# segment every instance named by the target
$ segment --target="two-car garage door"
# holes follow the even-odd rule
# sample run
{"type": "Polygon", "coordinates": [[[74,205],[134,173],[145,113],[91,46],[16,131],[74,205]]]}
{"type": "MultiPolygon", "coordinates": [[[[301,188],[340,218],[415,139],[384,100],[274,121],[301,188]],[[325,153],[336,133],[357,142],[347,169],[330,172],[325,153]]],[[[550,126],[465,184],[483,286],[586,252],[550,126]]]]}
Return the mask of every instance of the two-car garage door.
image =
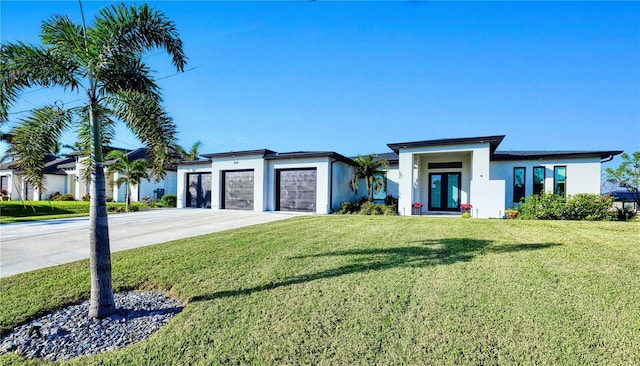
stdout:
{"type": "Polygon", "coordinates": [[[276,211],[295,211],[316,212],[316,198],[317,172],[316,168],[307,168],[305,169],[284,169],[276,170],[276,211]]]}

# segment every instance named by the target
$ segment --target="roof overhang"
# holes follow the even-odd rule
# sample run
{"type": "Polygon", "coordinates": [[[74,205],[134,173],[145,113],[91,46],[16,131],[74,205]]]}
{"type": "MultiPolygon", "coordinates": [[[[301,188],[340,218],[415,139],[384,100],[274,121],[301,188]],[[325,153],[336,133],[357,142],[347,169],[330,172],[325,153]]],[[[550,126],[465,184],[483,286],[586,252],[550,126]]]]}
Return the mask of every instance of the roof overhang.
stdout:
{"type": "Polygon", "coordinates": [[[204,154],[200,155],[208,159],[223,158],[237,157],[252,156],[258,155],[262,157],[269,154],[275,153],[274,151],[267,149],[259,149],[257,150],[253,150],[235,151],[218,153],[204,154]]]}
{"type": "Polygon", "coordinates": [[[451,138],[430,140],[395,143],[390,143],[386,145],[396,153],[399,153],[400,149],[413,148],[440,146],[463,145],[486,143],[489,143],[491,154],[495,151],[506,135],[497,135],[495,136],[488,136],[464,138],[451,138]]]}
{"type": "Polygon", "coordinates": [[[530,160],[557,159],[566,159],[589,158],[609,159],[624,152],[616,149],[615,151],[511,151],[495,152],[490,159],[493,161],[507,161],[530,160]]]}

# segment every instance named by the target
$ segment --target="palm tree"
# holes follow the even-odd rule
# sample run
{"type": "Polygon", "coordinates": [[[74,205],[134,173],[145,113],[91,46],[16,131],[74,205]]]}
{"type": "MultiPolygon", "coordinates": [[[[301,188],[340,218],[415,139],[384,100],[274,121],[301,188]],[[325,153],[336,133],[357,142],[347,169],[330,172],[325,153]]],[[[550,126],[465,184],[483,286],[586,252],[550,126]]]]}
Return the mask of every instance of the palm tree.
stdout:
{"type": "Polygon", "coordinates": [[[113,159],[112,163],[107,166],[107,174],[111,174],[118,173],[118,178],[114,183],[115,186],[125,185],[125,211],[128,212],[130,203],[130,186],[139,185],[143,178],[149,180],[150,176],[148,172],[146,159],[142,158],[130,162],[127,155],[123,152],[118,150],[113,150],[106,155],[106,159],[113,159]]]}
{"type": "Polygon", "coordinates": [[[374,189],[377,194],[383,189],[385,184],[383,176],[379,173],[388,171],[389,165],[387,160],[378,156],[377,154],[370,154],[365,156],[359,155],[353,159],[356,164],[356,171],[353,176],[350,183],[350,187],[357,192],[359,180],[364,179],[367,192],[367,198],[369,201],[373,201],[374,189]]]}
{"type": "Polygon", "coordinates": [[[184,71],[186,58],[175,24],[162,13],[149,8],[147,4],[127,6],[119,4],[101,10],[90,27],[74,24],[68,16],[55,15],[42,23],[41,34],[42,45],[32,45],[21,42],[1,44],[0,53],[0,121],[7,121],[9,109],[24,88],[58,86],[86,97],[86,103],[82,107],[65,109],[53,104],[35,109],[30,115],[19,121],[12,132],[15,136],[12,142],[20,162],[19,168],[28,181],[39,189],[44,189],[43,176],[43,158],[60,139],[63,132],[73,126],[77,128],[80,140],[86,148],[85,159],[91,167],[90,190],[90,248],[91,294],[89,316],[97,318],[105,317],[115,312],[111,279],[111,268],[108,225],[105,196],[105,176],[103,164],[103,152],[113,135],[116,120],[124,122],[147,147],[152,170],[157,180],[164,176],[164,168],[170,161],[175,139],[176,127],[161,105],[162,100],[159,88],[142,58],[145,53],[160,48],[166,51],[177,71],[184,71]]]}
{"type": "Polygon", "coordinates": [[[199,159],[199,149],[202,145],[202,141],[196,141],[190,148],[188,151],[184,148],[183,147],[179,147],[178,146],[180,155],[184,160],[189,161],[194,161],[199,159]]]}

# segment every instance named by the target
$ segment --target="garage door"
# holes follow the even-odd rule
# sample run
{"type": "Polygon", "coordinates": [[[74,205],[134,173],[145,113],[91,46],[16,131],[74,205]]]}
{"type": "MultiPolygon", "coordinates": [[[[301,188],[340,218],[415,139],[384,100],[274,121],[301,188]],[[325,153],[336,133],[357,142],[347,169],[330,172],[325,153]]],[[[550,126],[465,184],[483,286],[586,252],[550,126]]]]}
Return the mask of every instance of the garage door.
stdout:
{"type": "Polygon", "coordinates": [[[276,179],[276,193],[277,201],[276,210],[283,211],[295,211],[316,212],[316,196],[317,176],[315,167],[307,169],[289,169],[277,170],[276,179]]]}
{"type": "Polygon", "coordinates": [[[191,173],[187,175],[187,188],[186,207],[211,208],[211,173],[191,173]]]}
{"type": "Polygon", "coordinates": [[[241,171],[223,171],[223,182],[222,186],[224,187],[223,198],[223,209],[237,209],[254,210],[254,170],[243,170],[241,171]]]}

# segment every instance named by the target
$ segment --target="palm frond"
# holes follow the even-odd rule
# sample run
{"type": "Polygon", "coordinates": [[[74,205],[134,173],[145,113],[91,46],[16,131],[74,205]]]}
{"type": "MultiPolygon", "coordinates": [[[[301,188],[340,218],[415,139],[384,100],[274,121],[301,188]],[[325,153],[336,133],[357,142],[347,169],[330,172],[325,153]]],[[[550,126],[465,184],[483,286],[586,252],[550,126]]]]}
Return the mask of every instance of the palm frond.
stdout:
{"type": "Polygon", "coordinates": [[[147,148],[151,168],[157,181],[161,179],[165,176],[165,169],[172,164],[172,155],[175,150],[176,131],[176,127],[172,120],[163,109],[156,99],[148,95],[130,91],[121,91],[116,98],[112,98],[108,101],[113,105],[114,115],[125,123],[147,148]]]}
{"type": "Polygon", "coordinates": [[[183,71],[187,58],[183,50],[183,46],[174,22],[169,19],[164,13],[151,9],[146,3],[137,7],[133,5],[128,7],[124,4],[118,4],[101,10],[92,28],[88,30],[90,37],[97,40],[102,53],[116,57],[120,54],[138,55],[146,51],[158,48],[162,48],[171,56],[174,67],[179,71],[183,71]]]}
{"type": "Polygon", "coordinates": [[[78,66],[68,56],[51,48],[47,49],[20,42],[3,44],[0,49],[0,120],[6,121],[8,117],[8,110],[13,103],[22,89],[37,85],[46,87],[56,85],[73,90],[77,90],[80,84],[76,76],[78,66]]]}
{"type": "Polygon", "coordinates": [[[51,106],[47,106],[35,110],[27,117],[19,121],[17,126],[12,131],[13,136],[12,145],[18,158],[18,169],[24,177],[26,181],[41,191],[44,191],[44,167],[45,155],[51,152],[53,148],[57,145],[64,131],[72,125],[72,115],[70,111],[51,106]]]}

